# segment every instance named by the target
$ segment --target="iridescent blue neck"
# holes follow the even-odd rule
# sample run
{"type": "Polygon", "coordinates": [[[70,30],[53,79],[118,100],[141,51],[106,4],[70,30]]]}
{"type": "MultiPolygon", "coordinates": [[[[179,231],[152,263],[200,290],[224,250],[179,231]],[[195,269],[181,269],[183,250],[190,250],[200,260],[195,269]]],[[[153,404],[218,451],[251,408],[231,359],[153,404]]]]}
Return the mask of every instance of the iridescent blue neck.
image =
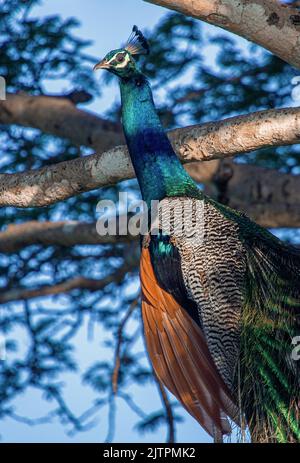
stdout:
{"type": "Polygon", "coordinates": [[[190,196],[197,197],[201,194],[197,186],[184,169],[177,157],[161,124],[155,108],[150,87],[145,77],[139,74],[129,80],[120,80],[120,84],[122,104],[122,119],[123,127],[129,151],[143,197],[149,207],[151,200],[159,200],[169,196],[190,196]]]}

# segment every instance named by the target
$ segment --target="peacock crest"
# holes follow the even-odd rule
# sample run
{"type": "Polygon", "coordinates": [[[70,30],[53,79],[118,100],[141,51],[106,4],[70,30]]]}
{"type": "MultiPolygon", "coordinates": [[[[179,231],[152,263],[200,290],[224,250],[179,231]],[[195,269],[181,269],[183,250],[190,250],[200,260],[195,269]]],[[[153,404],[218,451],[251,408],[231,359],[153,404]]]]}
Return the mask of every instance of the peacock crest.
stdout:
{"type": "Polygon", "coordinates": [[[138,28],[135,24],[124,48],[126,50],[133,55],[146,55],[150,53],[150,49],[148,41],[146,39],[143,34],[138,28]]]}

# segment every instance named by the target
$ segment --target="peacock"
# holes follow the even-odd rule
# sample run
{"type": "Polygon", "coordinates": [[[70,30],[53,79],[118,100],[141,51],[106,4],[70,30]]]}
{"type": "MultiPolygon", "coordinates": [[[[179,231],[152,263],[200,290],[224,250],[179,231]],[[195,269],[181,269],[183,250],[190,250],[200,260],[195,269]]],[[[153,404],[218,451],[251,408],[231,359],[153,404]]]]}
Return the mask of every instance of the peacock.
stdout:
{"type": "Polygon", "coordinates": [[[137,65],[136,56],[150,53],[149,42],[135,25],[131,35],[124,47],[111,51],[93,69],[107,69],[119,78],[122,108],[122,124],[130,155],[142,195],[153,220],[141,241],[140,275],[142,298],[142,315],[147,349],[157,377],[182,405],[218,443],[235,428],[251,433],[251,442],[300,442],[300,363],[292,354],[296,337],[300,335],[300,251],[284,243],[240,212],[232,209],[205,195],[183,167],[173,149],[157,114],[148,80],[137,65]]]}

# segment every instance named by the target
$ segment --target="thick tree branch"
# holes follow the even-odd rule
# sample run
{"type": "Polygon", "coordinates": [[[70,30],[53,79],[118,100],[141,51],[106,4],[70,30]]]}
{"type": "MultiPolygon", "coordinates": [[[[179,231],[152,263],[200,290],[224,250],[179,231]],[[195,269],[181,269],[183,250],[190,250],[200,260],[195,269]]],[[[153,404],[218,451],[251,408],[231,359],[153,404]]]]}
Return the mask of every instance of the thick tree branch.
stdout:
{"type": "Polygon", "coordinates": [[[272,169],[266,169],[252,165],[236,164],[229,160],[221,161],[212,175],[211,181],[205,186],[205,193],[225,203],[233,208],[244,212],[259,224],[268,228],[300,228],[300,176],[284,174],[272,169]]]}
{"type": "MultiPolygon", "coordinates": [[[[206,183],[205,192],[209,195],[227,204],[231,207],[243,211],[249,216],[260,224],[268,228],[300,228],[300,176],[284,174],[272,169],[265,169],[253,165],[235,164],[230,160],[220,161],[216,160],[205,163],[191,163],[187,165],[187,170],[198,181],[206,183]]],[[[0,252],[5,253],[17,252],[27,246],[38,244],[46,246],[52,245],[65,246],[72,246],[82,244],[112,244],[129,242],[138,238],[130,235],[101,236],[97,233],[96,223],[76,222],[44,222],[30,221],[20,224],[13,224],[0,233],[0,252]]]]}
{"type": "MultiPolygon", "coordinates": [[[[79,194],[134,177],[134,171],[127,150],[125,146],[119,146],[100,154],[96,154],[64,162],[37,170],[21,173],[0,175],[0,206],[33,207],[46,206],[79,194]]],[[[169,132],[169,136],[174,148],[182,162],[207,161],[214,159],[231,157],[243,153],[270,146],[290,145],[300,141],[300,108],[286,108],[275,110],[261,111],[242,116],[234,117],[217,122],[177,129],[169,132]]]]}
{"type": "Polygon", "coordinates": [[[276,0],[144,0],[144,1],[168,8],[204,21],[223,28],[241,36],[265,48],[295,67],[300,68],[300,17],[299,10],[291,7],[284,7],[281,3],[276,0]]]}
{"type": "Polygon", "coordinates": [[[101,244],[113,244],[125,242],[129,242],[137,238],[130,235],[126,235],[114,236],[110,235],[102,236],[97,233],[96,224],[95,222],[90,223],[86,222],[48,222],[29,221],[19,224],[13,224],[8,226],[6,230],[0,232],[0,253],[10,253],[17,252],[27,246],[40,244],[46,246],[54,245],[67,247],[84,244],[94,245],[101,244]]]}
{"type": "Polygon", "coordinates": [[[66,97],[36,96],[28,95],[24,93],[18,94],[8,94],[6,100],[0,102],[0,124],[5,124],[9,125],[13,124],[40,129],[44,132],[64,138],[68,138],[75,145],[84,145],[90,147],[99,152],[105,151],[116,145],[125,142],[120,124],[115,123],[105,120],[98,116],[83,110],[78,109],[73,103],[68,94],[66,97]]]}

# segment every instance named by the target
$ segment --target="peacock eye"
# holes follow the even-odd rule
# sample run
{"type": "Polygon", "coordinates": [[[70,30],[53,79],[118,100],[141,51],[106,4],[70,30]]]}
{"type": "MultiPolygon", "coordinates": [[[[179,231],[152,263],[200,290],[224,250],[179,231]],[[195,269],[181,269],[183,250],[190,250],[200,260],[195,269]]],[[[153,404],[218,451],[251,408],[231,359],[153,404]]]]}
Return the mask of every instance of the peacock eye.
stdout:
{"type": "Polygon", "coordinates": [[[119,54],[116,58],[116,60],[120,63],[124,61],[125,57],[125,55],[123,54],[119,54]]]}

